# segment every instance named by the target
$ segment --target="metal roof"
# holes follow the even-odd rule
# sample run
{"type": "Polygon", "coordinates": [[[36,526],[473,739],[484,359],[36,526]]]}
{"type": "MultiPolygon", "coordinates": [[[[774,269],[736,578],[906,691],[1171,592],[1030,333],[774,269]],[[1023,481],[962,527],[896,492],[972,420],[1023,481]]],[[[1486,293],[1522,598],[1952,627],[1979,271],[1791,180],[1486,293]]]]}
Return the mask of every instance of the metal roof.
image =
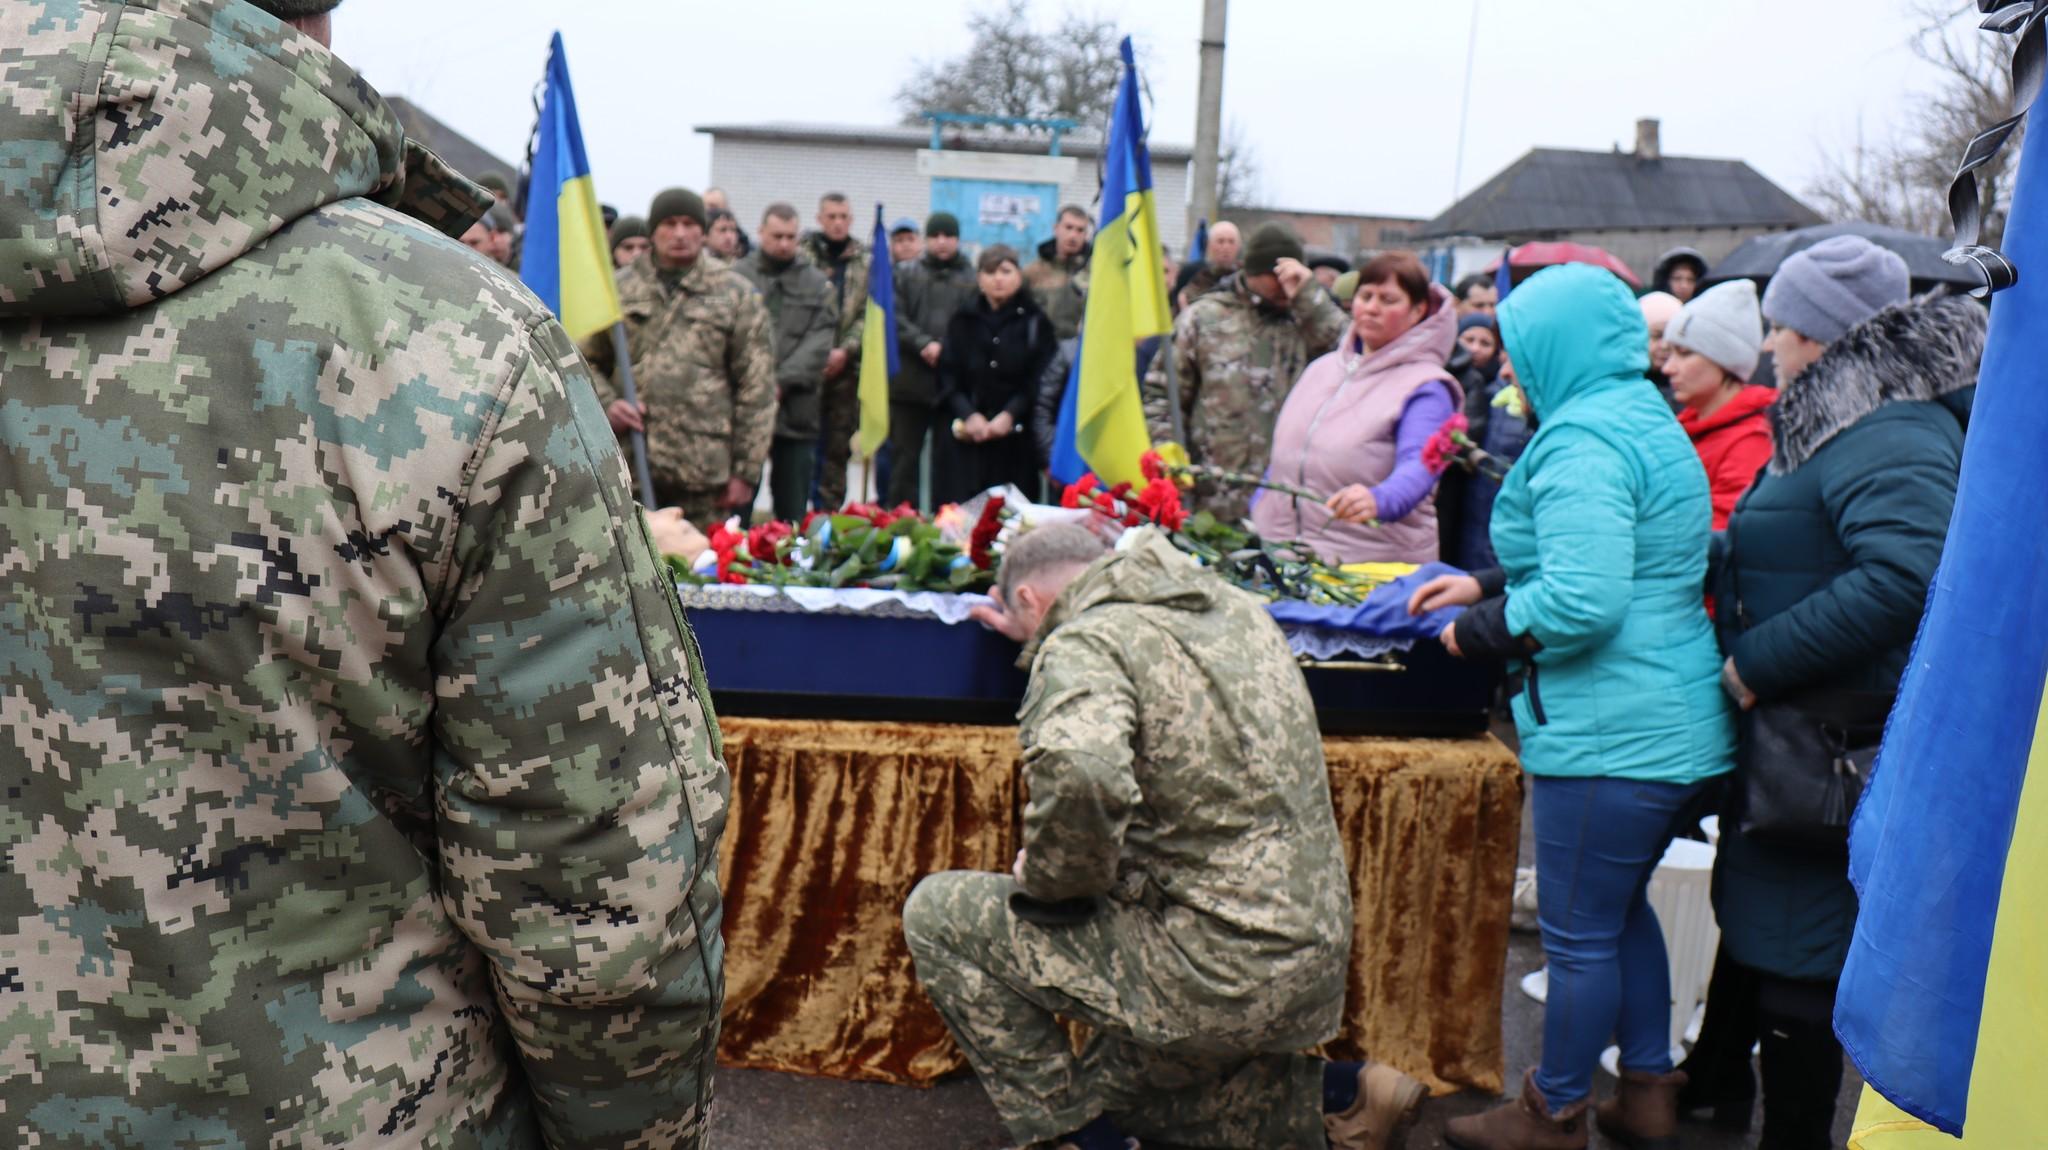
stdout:
{"type": "Polygon", "coordinates": [[[516,184],[521,165],[503,160],[399,95],[384,100],[399,121],[406,135],[422,143],[462,175],[473,179],[494,170],[516,184]]]}
{"type": "Polygon", "coordinates": [[[1420,229],[1417,237],[1474,236],[1500,238],[1595,229],[1667,229],[1733,227],[1797,227],[1821,223],[1824,218],[1742,161],[1675,156],[1644,160],[1630,152],[1602,152],[1541,148],[1532,150],[1420,229]]]}
{"type": "MultiPolygon", "coordinates": [[[[782,121],[751,124],[709,124],[695,126],[695,132],[720,137],[811,143],[923,148],[930,146],[931,126],[872,126],[782,121]]],[[[1049,135],[964,130],[948,127],[944,133],[947,148],[976,151],[1045,154],[1049,145],[1049,135]]],[[[1062,154],[1086,157],[1100,156],[1104,142],[1100,131],[1084,128],[1065,134],[1061,139],[1062,154]]],[[[1147,142],[1154,162],[1184,163],[1192,159],[1192,150],[1184,145],[1147,142]]]]}

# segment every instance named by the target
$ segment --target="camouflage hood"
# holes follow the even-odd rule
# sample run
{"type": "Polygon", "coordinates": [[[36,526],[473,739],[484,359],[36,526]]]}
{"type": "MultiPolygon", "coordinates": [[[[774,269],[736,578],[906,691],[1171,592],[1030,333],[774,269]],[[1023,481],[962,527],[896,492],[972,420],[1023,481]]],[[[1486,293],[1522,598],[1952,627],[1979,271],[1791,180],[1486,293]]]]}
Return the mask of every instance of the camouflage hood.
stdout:
{"type": "Polygon", "coordinates": [[[242,0],[17,0],[0,7],[0,317],[107,315],[159,301],[242,255],[294,220],[339,200],[364,195],[456,235],[481,214],[489,200],[425,149],[408,141],[386,103],[361,77],[320,44],[242,0]]]}
{"type": "Polygon", "coordinates": [[[1200,613],[1215,609],[1226,585],[1177,549],[1156,529],[1143,529],[1132,536],[1128,547],[1093,564],[1061,593],[1049,611],[1040,631],[1041,640],[1063,624],[1098,606],[1115,603],[1137,604],[1200,613]]]}

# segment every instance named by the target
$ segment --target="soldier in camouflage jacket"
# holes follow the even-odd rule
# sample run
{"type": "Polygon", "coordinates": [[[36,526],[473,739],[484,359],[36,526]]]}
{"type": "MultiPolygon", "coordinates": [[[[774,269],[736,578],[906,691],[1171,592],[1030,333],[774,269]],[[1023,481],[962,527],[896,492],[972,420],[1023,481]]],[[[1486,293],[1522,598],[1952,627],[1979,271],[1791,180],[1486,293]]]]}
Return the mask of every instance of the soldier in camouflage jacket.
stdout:
{"type": "Polygon", "coordinates": [[[1056,219],[1054,236],[1037,246],[1037,259],[1023,269],[1025,283],[1046,315],[1053,323],[1058,340],[1072,339],[1078,332],[1084,320],[1092,246],[1089,241],[1091,222],[1086,211],[1075,205],[1063,206],[1056,219]]]}
{"type": "Polygon", "coordinates": [[[1130,1136],[1191,1146],[1324,1147],[1324,1063],[1297,1053],[1333,1036],[1340,1020],[1352,933],[1351,899],[1312,700],[1286,641],[1259,601],[1198,567],[1155,531],[1143,532],[1125,553],[1104,557],[1082,527],[1043,527],[1013,542],[1002,581],[1009,633],[1030,639],[1031,682],[1020,716],[1026,791],[1022,849],[1012,876],[951,872],[924,879],[905,906],[905,931],[920,977],[1015,1138],[1052,1145],[1105,1115],[1130,1136]],[[1077,1058],[1058,1017],[1082,1020],[1094,1035],[1077,1058]]]}
{"type": "MultiPolygon", "coordinates": [[[[1175,321],[1172,347],[1189,454],[1193,462],[1261,475],[1270,461],[1273,429],[1286,398],[1307,364],[1336,347],[1350,320],[1325,289],[1308,277],[1288,300],[1273,273],[1261,276],[1264,293],[1255,291],[1246,273],[1236,273],[1194,301],[1175,321]]],[[[1151,437],[1159,442],[1175,439],[1167,386],[1167,357],[1156,355],[1141,387],[1151,437]]],[[[1249,492],[1205,482],[1198,483],[1191,500],[1192,509],[1207,509],[1228,523],[1243,519],[1249,512],[1249,492]]]]}
{"type": "Polygon", "coordinates": [[[316,39],[241,0],[13,0],[0,8],[0,123],[13,181],[0,201],[0,580],[0,754],[9,793],[0,816],[1,1145],[83,1147],[698,1147],[703,1141],[722,988],[717,852],[729,791],[693,641],[625,486],[624,470],[581,359],[560,326],[521,285],[453,240],[489,202],[403,134],[388,104],[316,39]]]}
{"type": "MultiPolygon", "coordinates": [[[[655,245],[616,274],[633,375],[645,412],[644,425],[656,504],[681,507],[693,523],[704,524],[749,510],[769,452],[776,416],[775,344],[768,311],[755,287],[705,249],[701,199],[683,189],[670,189],[657,196],[648,220],[655,245]]],[[[597,372],[597,389],[623,438],[633,422],[620,416],[624,407],[610,332],[587,338],[582,349],[597,372]]]]}

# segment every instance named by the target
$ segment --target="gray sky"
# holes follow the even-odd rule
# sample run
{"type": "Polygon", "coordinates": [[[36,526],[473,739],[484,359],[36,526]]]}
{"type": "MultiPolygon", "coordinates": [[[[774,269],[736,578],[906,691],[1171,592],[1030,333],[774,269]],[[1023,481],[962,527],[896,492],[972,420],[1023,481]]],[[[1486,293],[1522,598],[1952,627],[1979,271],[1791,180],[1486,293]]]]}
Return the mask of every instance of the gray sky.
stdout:
{"type": "MultiPolygon", "coordinates": [[[[348,0],[335,14],[335,49],[387,95],[404,95],[503,157],[522,156],[551,31],[563,32],[599,197],[635,213],[664,185],[707,183],[711,148],[696,123],[798,120],[860,124],[895,123],[894,91],[919,60],[954,56],[966,48],[965,15],[995,0],[722,0],[348,0]]],[[[1915,25],[1903,0],[1482,0],[1462,188],[1468,192],[1532,146],[1629,147],[1638,116],[1659,116],[1667,153],[1743,158],[1795,194],[1803,194],[1821,170],[1820,151],[1891,136],[1914,91],[1933,82],[1906,46],[1915,25]]],[[[1451,203],[1471,3],[1466,0],[1240,0],[1231,7],[1224,118],[1239,125],[1260,159],[1264,202],[1294,208],[1430,216],[1451,203]]],[[[1193,142],[1201,0],[1125,0],[1124,4],[1036,0],[1043,20],[1069,8],[1113,17],[1148,50],[1156,142],[1193,142]]]]}

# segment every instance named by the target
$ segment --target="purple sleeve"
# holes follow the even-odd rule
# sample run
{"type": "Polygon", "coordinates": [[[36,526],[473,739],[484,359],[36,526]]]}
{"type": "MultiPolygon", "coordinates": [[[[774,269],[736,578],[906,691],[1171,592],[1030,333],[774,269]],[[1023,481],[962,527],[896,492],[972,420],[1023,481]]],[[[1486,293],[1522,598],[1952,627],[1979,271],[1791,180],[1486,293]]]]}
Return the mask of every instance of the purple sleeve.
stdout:
{"type": "Polygon", "coordinates": [[[1422,460],[1423,449],[1430,438],[1454,412],[1449,390],[1441,381],[1433,381],[1418,388],[1406,401],[1396,431],[1396,464],[1389,477],[1372,489],[1381,522],[1394,522],[1405,518],[1414,511],[1435,487],[1438,477],[1428,471],[1422,460]]]}

